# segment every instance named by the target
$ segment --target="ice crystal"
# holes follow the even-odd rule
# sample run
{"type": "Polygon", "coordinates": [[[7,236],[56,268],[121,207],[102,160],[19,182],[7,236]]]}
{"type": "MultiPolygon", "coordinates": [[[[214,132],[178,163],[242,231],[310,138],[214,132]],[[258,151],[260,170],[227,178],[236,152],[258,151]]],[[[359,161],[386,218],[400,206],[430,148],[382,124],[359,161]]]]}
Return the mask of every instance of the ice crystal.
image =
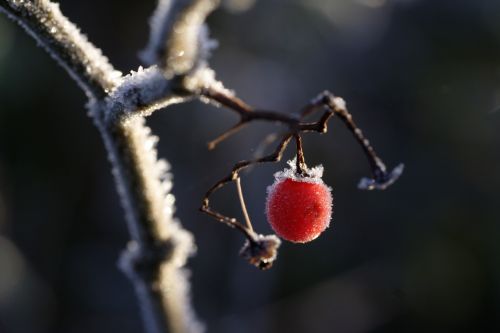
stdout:
{"type": "Polygon", "coordinates": [[[300,174],[297,172],[296,161],[296,157],[293,159],[288,161],[289,168],[285,168],[285,169],[274,174],[275,179],[275,183],[280,181],[284,179],[291,179],[297,181],[313,183],[318,183],[322,184],[323,182],[322,178],[324,170],[323,165],[318,165],[314,167],[310,168],[305,167],[304,174],[300,174]]]}

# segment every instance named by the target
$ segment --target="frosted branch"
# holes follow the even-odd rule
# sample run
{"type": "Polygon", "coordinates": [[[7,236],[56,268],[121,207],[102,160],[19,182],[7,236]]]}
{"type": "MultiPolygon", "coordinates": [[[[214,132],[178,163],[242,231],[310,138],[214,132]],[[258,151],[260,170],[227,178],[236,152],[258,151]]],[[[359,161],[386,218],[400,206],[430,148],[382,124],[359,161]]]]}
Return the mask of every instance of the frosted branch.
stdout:
{"type": "Polygon", "coordinates": [[[154,111],[172,104],[183,102],[190,97],[189,92],[183,90],[176,80],[168,80],[159,69],[156,65],[146,69],[139,67],[138,71],[133,71],[128,75],[122,78],[118,87],[110,93],[106,100],[107,105],[106,110],[107,122],[126,121],[126,118],[135,115],[148,116],[154,111]]]}
{"type": "MultiPolygon", "coordinates": [[[[120,267],[133,283],[140,302],[144,320],[148,333],[163,333],[167,332],[194,333],[202,332],[202,327],[196,319],[190,304],[189,285],[184,267],[189,256],[193,254],[195,247],[191,233],[183,229],[178,221],[174,218],[175,198],[170,192],[172,185],[172,175],[168,172],[169,166],[167,162],[157,158],[156,146],[158,139],[145,124],[144,117],[134,113],[113,122],[99,117],[95,117],[96,124],[100,130],[106,146],[113,169],[113,173],[125,212],[131,240],[120,261],[120,267]]],[[[102,115],[110,114],[103,111],[93,110],[91,114],[102,115]]],[[[104,101],[93,108],[107,108],[108,104],[104,101]]]]}
{"type": "MultiPolygon", "coordinates": [[[[213,73],[204,67],[191,71],[189,76],[175,77],[168,81],[164,71],[155,66],[145,70],[141,68],[124,77],[111,66],[106,57],[81,34],[78,28],[62,15],[58,5],[47,0],[0,0],[0,11],[19,24],[46,49],[49,54],[74,78],[89,98],[88,109],[102,136],[112,166],[116,184],[124,208],[131,240],[120,260],[120,267],[132,282],[139,298],[147,333],[197,333],[204,330],[198,322],[191,307],[188,274],[183,268],[195,248],[192,235],[181,227],[180,223],[174,218],[174,197],[170,192],[172,184],[167,161],[157,159],[156,144],[158,140],[145,124],[144,117],[153,111],[171,104],[184,101],[205,86],[216,84],[213,73]]],[[[179,19],[186,24],[171,26],[175,29],[185,26],[193,28],[209,13],[205,2],[199,1],[193,4],[193,11],[186,9],[179,13],[179,19]]],[[[194,44],[196,57],[202,51],[194,44]]]]}
{"type": "Polygon", "coordinates": [[[157,66],[153,66],[146,69],[140,68],[136,71],[122,78],[117,88],[112,91],[106,99],[107,106],[104,111],[107,122],[125,121],[130,117],[137,115],[144,116],[148,116],[155,111],[173,104],[180,103],[197,96],[207,102],[217,102],[204,97],[202,92],[206,90],[216,90],[232,97],[233,92],[225,88],[223,84],[215,78],[215,72],[206,66],[198,69],[189,75],[176,77],[169,80],[157,66]]]}
{"type": "Polygon", "coordinates": [[[158,5],[150,20],[151,31],[148,45],[141,55],[144,62],[150,65],[158,64],[164,71],[169,76],[186,74],[196,69],[205,63],[211,49],[215,47],[216,43],[208,38],[208,32],[204,23],[206,18],[219,4],[219,0],[158,0],[158,5]]]}
{"type": "Polygon", "coordinates": [[[104,96],[116,86],[122,73],[115,70],[106,57],[102,55],[101,51],[88,41],[75,25],[68,20],[61,12],[58,4],[45,0],[30,1],[26,0],[0,0],[0,11],[6,13],[8,17],[20,25],[63,67],[67,70],[70,75],[86,93],[90,97],[100,98],[104,96]]]}

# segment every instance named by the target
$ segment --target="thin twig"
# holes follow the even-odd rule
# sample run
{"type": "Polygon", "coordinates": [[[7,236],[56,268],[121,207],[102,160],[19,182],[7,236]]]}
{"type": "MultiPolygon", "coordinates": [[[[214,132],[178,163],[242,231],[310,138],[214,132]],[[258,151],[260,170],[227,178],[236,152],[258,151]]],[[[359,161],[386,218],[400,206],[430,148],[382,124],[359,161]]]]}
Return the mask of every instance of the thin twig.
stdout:
{"type": "MultiPolygon", "coordinates": [[[[395,181],[402,172],[402,164],[395,168],[391,173],[387,173],[385,166],[361,131],[354,123],[351,114],[347,111],[344,100],[326,91],[314,98],[298,115],[292,115],[270,111],[255,110],[238,98],[223,91],[219,91],[209,87],[201,90],[201,97],[206,98],[218,105],[222,105],[235,112],[240,116],[240,122],[216,139],[217,144],[236,132],[241,128],[240,124],[246,124],[252,121],[260,121],[277,122],[286,126],[289,130],[283,136],[280,144],[273,154],[259,159],[239,162],[233,168],[230,174],[217,182],[208,190],[203,199],[201,210],[222,222],[228,224],[227,217],[211,208],[209,204],[209,200],[212,194],[232,180],[239,179],[239,171],[251,165],[263,162],[276,162],[280,160],[283,152],[292,137],[295,137],[297,154],[296,169],[298,174],[303,175],[307,169],[305,162],[301,133],[316,132],[321,134],[327,132],[327,122],[336,114],[353,134],[363,150],[369,162],[374,179],[363,178],[359,186],[363,189],[384,189],[395,181]],[[313,114],[323,108],[321,118],[315,122],[303,122],[302,119],[313,114]]],[[[235,219],[231,218],[231,226],[237,226],[249,239],[247,229],[235,219]]]]}
{"type": "Polygon", "coordinates": [[[200,210],[201,211],[213,217],[217,220],[237,229],[244,234],[245,237],[251,242],[255,242],[255,233],[252,232],[246,227],[234,218],[229,218],[214,210],[210,206],[210,198],[213,193],[228,183],[239,178],[239,172],[252,165],[268,162],[276,162],[281,160],[283,153],[294,134],[286,133],[275,150],[272,154],[253,160],[247,160],[238,162],[233,168],[230,174],[224,178],[220,180],[209,189],[204,196],[200,210]]]}
{"type": "Polygon", "coordinates": [[[305,156],[304,156],[302,139],[300,135],[301,134],[295,134],[294,137],[296,141],[296,148],[297,152],[296,167],[297,173],[301,175],[305,175],[305,170],[306,172],[307,168],[305,161],[305,156]]]}
{"type": "Polygon", "coordinates": [[[243,193],[241,185],[241,179],[239,176],[235,181],[237,189],[239,199],[242,211],[246,224],[247,228],[253,231],[253,227],[248,213],[243,195],[243,193]]]}
{"type": "Polygon", "coordinates": [[[207,145],[209,150],[213,150],[218,144],[226,139],[236,133],[240,130],[246,125],[249,123],[246,121],[240,121],[229,129],[214,139],[210,141],[207,145]]]}

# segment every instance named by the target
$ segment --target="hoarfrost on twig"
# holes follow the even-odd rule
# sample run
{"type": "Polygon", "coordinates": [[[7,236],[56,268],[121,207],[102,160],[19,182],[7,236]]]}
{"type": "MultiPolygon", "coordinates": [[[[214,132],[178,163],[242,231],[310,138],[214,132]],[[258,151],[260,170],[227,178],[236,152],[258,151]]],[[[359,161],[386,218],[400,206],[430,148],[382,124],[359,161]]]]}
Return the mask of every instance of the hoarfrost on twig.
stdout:
{"type": "Polygon", "coordinates": [[[92,44],[88,40],[73,23],[68,20],[60,11],[59,4],[44,0],[31,1],[9,0],[1,0],[0,5],[0,11],[4,12],[23,27],[59,64],[63,66],[89,96],[101,97],[116,86],[122,72],[116,71],[99,49],[92,44]]]}
{"type": "Polygon", "coordinates": [[[164,76],[157,66],[152,66],[144,70],[141,66],[137,71],[132,71],[121,79],[118,86],[114,89],[106,99],[108,106],[107,105],[108,114],[106,115],[109,121],[113,122],[118,118],[127,117],[133,115],[149,116],[154,111],[172,104],[183,102],[187,97],[180,96],[172,91],[172,87],[173,83],[164,76]]]}
{"type": "Polygon", "coordinates": [[[207,29],[204,23],[206,18],[219,4],[219,0],[180,0],[176,1],[168,0],[159,0],[157,8],[150,20],[151,33],[149,42],[146,48],[141,54],[143,61],[149,65],[158,64],[168,76],[177,75],[183,75],[199,68],[201,64],[205,64],[206,59],[209,55],[211,50],[216,46],[216,43],[208,37],[207,29]]]}
{"type": "Polygon", "coordinates": [[[129,230],[132,239],[121,257],[120,267],[131,279],[139,298],[146,328],[149,333],[178,332],[202,332],[203,327],[198,321],[191,307],[188,273],[183,267],[188,257],[194,253],[195,247],[192,234],[183,229],[178,220],[174,218],[175,198],[170,192],[172,184],[167,162],[157,158],[156,144],[158,140],[146,125],[143,117],[158,109],[174,103],[182,102],[194,95],[200,89],[208,85],[222,86],[206,66],[206,58],[215,44],[209,38],[204,22],[206,17],[218,4],[218,0],[182,0],[174,1],[160,0],[152,21],[152,29],[149,51],[150,68],[137,70],[125,76],[116,71],[99,49],[89,42],[76,26],[61,13],[59,5],[48,0],[0,0],[0,11],[24,28],[77,82],[89,99],[87,106],[89,114],[100,131],[109,156],[118,191],[125,211],[129,230]],[[180,80],[174,76],[180,74],[184,77],[180,80]]]}

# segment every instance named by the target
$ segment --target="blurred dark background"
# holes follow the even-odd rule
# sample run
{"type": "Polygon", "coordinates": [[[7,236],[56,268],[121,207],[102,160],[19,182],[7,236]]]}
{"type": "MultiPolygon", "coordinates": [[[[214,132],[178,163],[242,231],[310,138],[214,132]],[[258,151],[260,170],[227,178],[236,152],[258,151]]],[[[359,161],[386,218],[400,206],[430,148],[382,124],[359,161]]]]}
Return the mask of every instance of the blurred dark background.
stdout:
{"type": "MultiPolygon", "coordinates": [[[[278,1],[228,0],[209,20],[212,34],[220,43],[211,61],[220,79],[253,106],[292,113],[325,88],[345,98],[353,115],[389,166],[404,161],[407,170],[399,182],[385,192],[364,192],[356,190],[357,179],[370,173],[365,158],[347,130],[334,119],[327,135],[307,135],[305,145],[308,165],[324,164],[326,183],[333,187],[335,200],[332,226],[314,242],[306,245],[283,244],[275,268],[261,273],[237,256],[243,237],[197,212],[202,194],[238,160],[252,157],[260,141],[268,134],[281,129],[273,125],[255,124],[209,153],[205,144],[238,119],[231,112],[195,102],[156,112],[147,122],[160,137],[159,152],[171,162],[174,174],[178,216],[197,239],[198,253],[190,262],[195,307],[211,332],[500,332],[500,324],[500,94],[500,1],[390,0],[302,0],[278,1]]],[[[0,17],[0,333],[142,332],[137,302],[132,287],[116,266],[117,257],[129,238],[101,140],[84,107],[85,95],[36,43],[5,17],[0,17]]],[[[155,1],[61,1],[61,8],[124,73],[139,66],[137,53],[147,42],[149,20],[155,1]]],[[[270,233],[264,214],[265,190],[284,163],[256,168],[242,179],[250,213],[259,232],[270,233]]],[[[219,194],[213,203],[227,214],[239,214],[239,205],[233,188],[219,194]]]]}

